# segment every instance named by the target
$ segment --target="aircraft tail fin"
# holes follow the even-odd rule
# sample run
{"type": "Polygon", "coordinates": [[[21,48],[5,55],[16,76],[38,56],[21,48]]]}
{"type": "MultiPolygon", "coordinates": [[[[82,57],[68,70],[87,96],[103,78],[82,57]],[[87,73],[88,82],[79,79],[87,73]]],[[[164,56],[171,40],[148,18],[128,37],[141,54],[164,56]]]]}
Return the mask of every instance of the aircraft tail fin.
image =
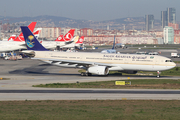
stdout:
{"type": "Polygon", "coordinates": [[[40,33],[42,29],[43,28],[37,28],[35,32],[33,32],[34,36],[38,39],[40,33]]]}
{"type": "Polygon", "coordinates": [[[66,41],[71,41],[73,38],[75,29],[73,29],[69,30],[69,32],[62,38],[66,41]]]}
{"type": "Polygon", "coordinates": [[[14,41],[16,39],[16,35],[14,35],[10,36],[11,37],[7,40],[10,41],[14,41]]]}
{"type": "MultiPolygon", "coordinates": [[[[22,31],[19,36],[15,39],[13,40],[16,41],[20,42],[25,41],[23,35],[22,31]]],[[[37,22],[31,22],[28,27],[28,28],[33,32],[37,22]]]]}
{"type": "Polygon", "coordinates": [[[116,36],[114,34],[114,40],[112,49],[115,49],[115,40],[116,36]]]}
{"type": "Polygon", "coordinates": [[[63,35],[60,35],[55,41],[59,42],[63,42],[61,41],[65,42],[64,38],[63,40],[63,35]]]}
{"type": "Polygon", "coordinates": [[[82,44],[84,40],[84,36],[81,36],[76,43],[81,44],[82,44]]]}
{"type": "Polygon", "coordinates": [[[44,51],[49,51],[47,49],[42,46],[33,34],[27,26],[21,26],[21,28],[25,41],[27,49],[29,50],[44,51]]]}

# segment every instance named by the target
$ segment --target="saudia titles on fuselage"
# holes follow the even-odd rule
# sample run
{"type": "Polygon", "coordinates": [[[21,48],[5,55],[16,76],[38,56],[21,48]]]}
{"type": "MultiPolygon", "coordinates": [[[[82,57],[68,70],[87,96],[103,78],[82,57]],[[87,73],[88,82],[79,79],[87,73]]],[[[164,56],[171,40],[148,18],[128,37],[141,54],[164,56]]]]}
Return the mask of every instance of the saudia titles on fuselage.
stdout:
{"type": "MultiPolygon", "coordinates": [[[[105,55],[102,57],[106,57],[110,58],[108,57],[114,58],[112,57],[117,58],[126,58],[139,59],[147,59],[147,56],[137,56],[123,55],[105,55]]],[[[151,57],[152,60],[154,57],[151,57]]]]}
{"type": "Polygon", "coordinates": [[[31,34],[30,37],[29,35],[27,40],[26,38],[26,43],[29,48],[33,48],[35,44],[34,40],[33,42],[34,38],[31,34]]]}

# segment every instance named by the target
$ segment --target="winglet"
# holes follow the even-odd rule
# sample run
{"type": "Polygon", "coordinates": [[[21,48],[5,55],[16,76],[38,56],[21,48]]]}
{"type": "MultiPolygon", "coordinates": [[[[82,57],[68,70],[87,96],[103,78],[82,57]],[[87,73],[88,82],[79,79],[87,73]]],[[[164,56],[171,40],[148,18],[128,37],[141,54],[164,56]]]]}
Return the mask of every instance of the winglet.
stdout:
{"type": "Polygon", "coordinates": [[[26,45],[27,49],[29,50],[44,51],[49,51],[47,49],[42,46],[33,34],[29,29],[27,26],[21,26],[22,33],[23,33],[26,45]]]}

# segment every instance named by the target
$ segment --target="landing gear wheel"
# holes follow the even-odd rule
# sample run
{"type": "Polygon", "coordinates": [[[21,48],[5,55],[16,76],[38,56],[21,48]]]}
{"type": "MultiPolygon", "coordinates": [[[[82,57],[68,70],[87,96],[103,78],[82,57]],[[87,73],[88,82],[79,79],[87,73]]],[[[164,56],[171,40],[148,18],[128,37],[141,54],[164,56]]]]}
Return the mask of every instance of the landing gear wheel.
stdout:
{"type": "Polygon", "coordinates": [[[92,76],[92,74],[90,73],[86,73],[86,76],[92,76]]]}
{"type": "Polygon", "coordinates": [[[81,72],[81,76],[86,76],[86,73],[85,72],[81,72]]]}
{"type": "Polygon", "coordinates": [[[82,71],[81,76],[91,76],[92,74],[87,72],[83,72],[82,71]]]}
{"type": "Polygon", "coordinates": [[[161,73],[160,71],[157,71],[157,78],[159,78],[161,73]]]}

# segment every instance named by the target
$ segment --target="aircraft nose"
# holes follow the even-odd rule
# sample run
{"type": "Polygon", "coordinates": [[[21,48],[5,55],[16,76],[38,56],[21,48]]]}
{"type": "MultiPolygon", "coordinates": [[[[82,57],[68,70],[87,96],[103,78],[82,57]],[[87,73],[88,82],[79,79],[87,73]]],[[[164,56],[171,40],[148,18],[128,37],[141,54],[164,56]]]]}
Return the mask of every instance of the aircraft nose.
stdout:
{"type": "Polygon", "coordinates": [[[172,64],[173,68],[177,66],[176,63],[172,62],[172,64]]]}

